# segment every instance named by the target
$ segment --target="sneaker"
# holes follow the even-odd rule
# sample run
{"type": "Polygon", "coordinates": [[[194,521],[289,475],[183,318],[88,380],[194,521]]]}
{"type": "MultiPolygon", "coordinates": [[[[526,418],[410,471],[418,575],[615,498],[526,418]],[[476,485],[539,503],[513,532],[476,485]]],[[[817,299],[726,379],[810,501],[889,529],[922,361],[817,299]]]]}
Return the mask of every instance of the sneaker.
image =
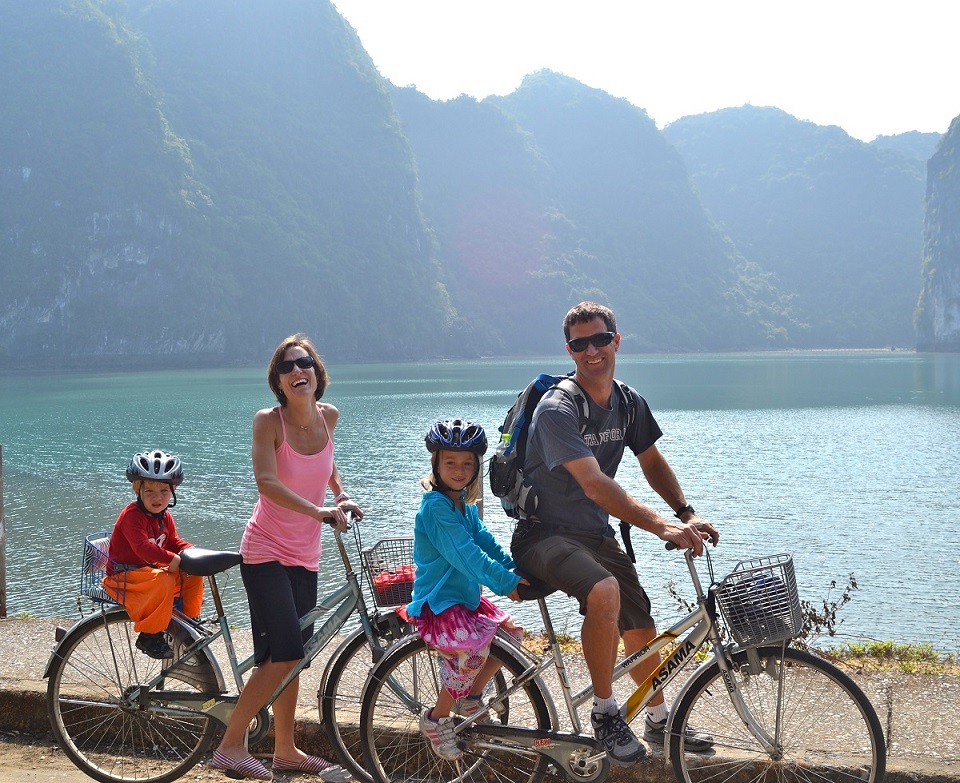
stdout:
{"type": "Polygon", "coordinates": [[[159,660],[174,658],[174,652],[167,642],[163,632],[154,634],[140,633],[135,644],[136,648],[140,650],[150,657],[159,660]]]}
{"type": "MultiPolygon", "coordinates": [[[[684,746],[687,751],[694,752],[701,752],[709,750],[714,744],[714,738],[708,734],[688,726],[684,733],[684,746]]],[[[645,722],[644,739],[651,743],[663,745],[665,739],[666,719],[659,721],[654,721],[648,713],[645,722]]]]}
{"type": "Polygon", "coordinates": [[[428,741],[434,753],[441,758],[450,761],[459,760],[462,756],[462,752],[458,746],[454,729],[456,724],[453,717],[449,716],[435,720],[430,717],[431,709],[427,708],[421,717],[419,727],[421,732],[428,741]]]}
{"type": "Polygon", "coordinates": [[[492,720],[490,714],[487,704],[484,699],[477,699],[463,698],[459,703],[458,714],[465,719],[469,719],[481,712],[474,722],[476,724],[491,724],[492,720]]]}
{"type": "Polygon", "coordinates": [[[591,713],[591,721],[595,736],[608,755],[612,764],[619,766],[631,766],[646,757],[646,748],[640,743],[631,729],[623,718],[622,713],[618,711],[614,713],[591,713]]]}

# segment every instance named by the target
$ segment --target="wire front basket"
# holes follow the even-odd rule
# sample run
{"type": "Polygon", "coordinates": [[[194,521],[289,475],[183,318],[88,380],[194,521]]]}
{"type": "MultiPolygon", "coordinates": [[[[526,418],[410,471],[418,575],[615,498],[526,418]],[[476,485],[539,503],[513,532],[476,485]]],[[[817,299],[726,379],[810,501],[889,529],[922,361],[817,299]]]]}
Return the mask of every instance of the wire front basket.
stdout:
{"type": "Polygon", "coordinates": [[[381,607],[393,607],[410,603],[413,589],[415,568],[413,561],[413,537],[398,537],[383,539],[361,552],[363,567],[373,589],[373,593],[376,604],[381,607]]]}
{"type": "Polygon", "coordinates": [[[719,584],[716,591],[717,602],[735,641],[743,648],[788,640],[798,636],[802,626],[802,614],[791,554],[779,554],[742,561],[719,584]]]}

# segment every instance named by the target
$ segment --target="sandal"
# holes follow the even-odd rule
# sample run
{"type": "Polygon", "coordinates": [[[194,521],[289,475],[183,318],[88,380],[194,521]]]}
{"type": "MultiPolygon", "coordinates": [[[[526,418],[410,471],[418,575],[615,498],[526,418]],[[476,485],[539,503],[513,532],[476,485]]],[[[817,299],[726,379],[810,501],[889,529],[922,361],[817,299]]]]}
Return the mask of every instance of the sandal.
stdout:
{"type": "Polygon", "coordinates": [[[290,761],[273,756],[273,769],[282,772],[302,772],[318,774],[321,780],[327,783],[347,783],[354,778],[347,770],[320,757],[308,755],[301,761],[290,761]]]}
{"type": "Polygon", "coordinates": [[[246,778],[253,778],[259,780],[272,780],[274,775],[260,761],[249,755],[240,762],[230,758],[219,751],[215,751],[212,759],[208,766],[213,769],[223,770],[230,777],[239,779],[246,778]]]}

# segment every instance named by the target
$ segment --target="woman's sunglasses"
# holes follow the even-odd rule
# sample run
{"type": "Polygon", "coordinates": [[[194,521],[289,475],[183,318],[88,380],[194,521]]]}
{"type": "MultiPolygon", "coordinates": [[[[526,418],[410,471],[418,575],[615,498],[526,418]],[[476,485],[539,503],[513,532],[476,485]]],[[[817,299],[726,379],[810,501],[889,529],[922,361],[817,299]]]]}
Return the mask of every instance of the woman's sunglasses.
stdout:
{"type": "Polygon", "coordinates": [[[315,366],[315,362],[313,358],[309,356],[305,356],[292,360],[283,360],[278,362],[276,366],[278,373],[282,375],[292,372],[295,366],[301,369],[307,369],[315,366]]]}
{"type": "Polygon", "coordinates": [[[585,337],[569,339],[566,344],[572,352],[580,352],[585,351],[590,343],[598,348],[607,347],[613,340],[616,333],[612,331],[606,331],[585,337]]]}

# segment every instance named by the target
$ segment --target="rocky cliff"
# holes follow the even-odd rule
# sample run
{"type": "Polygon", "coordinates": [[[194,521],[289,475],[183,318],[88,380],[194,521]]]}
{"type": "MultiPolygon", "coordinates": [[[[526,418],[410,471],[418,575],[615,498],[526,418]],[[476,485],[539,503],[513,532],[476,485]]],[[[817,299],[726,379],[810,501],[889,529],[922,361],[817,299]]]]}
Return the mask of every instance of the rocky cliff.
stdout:
{"type": "Polygon", "coordinates": [[[923,284],[916,316],[916,324],[919,350],[932,351],[960,351],[960,116],[952,122],[937,151],[928,163],[923,256],[923,284]]]}

